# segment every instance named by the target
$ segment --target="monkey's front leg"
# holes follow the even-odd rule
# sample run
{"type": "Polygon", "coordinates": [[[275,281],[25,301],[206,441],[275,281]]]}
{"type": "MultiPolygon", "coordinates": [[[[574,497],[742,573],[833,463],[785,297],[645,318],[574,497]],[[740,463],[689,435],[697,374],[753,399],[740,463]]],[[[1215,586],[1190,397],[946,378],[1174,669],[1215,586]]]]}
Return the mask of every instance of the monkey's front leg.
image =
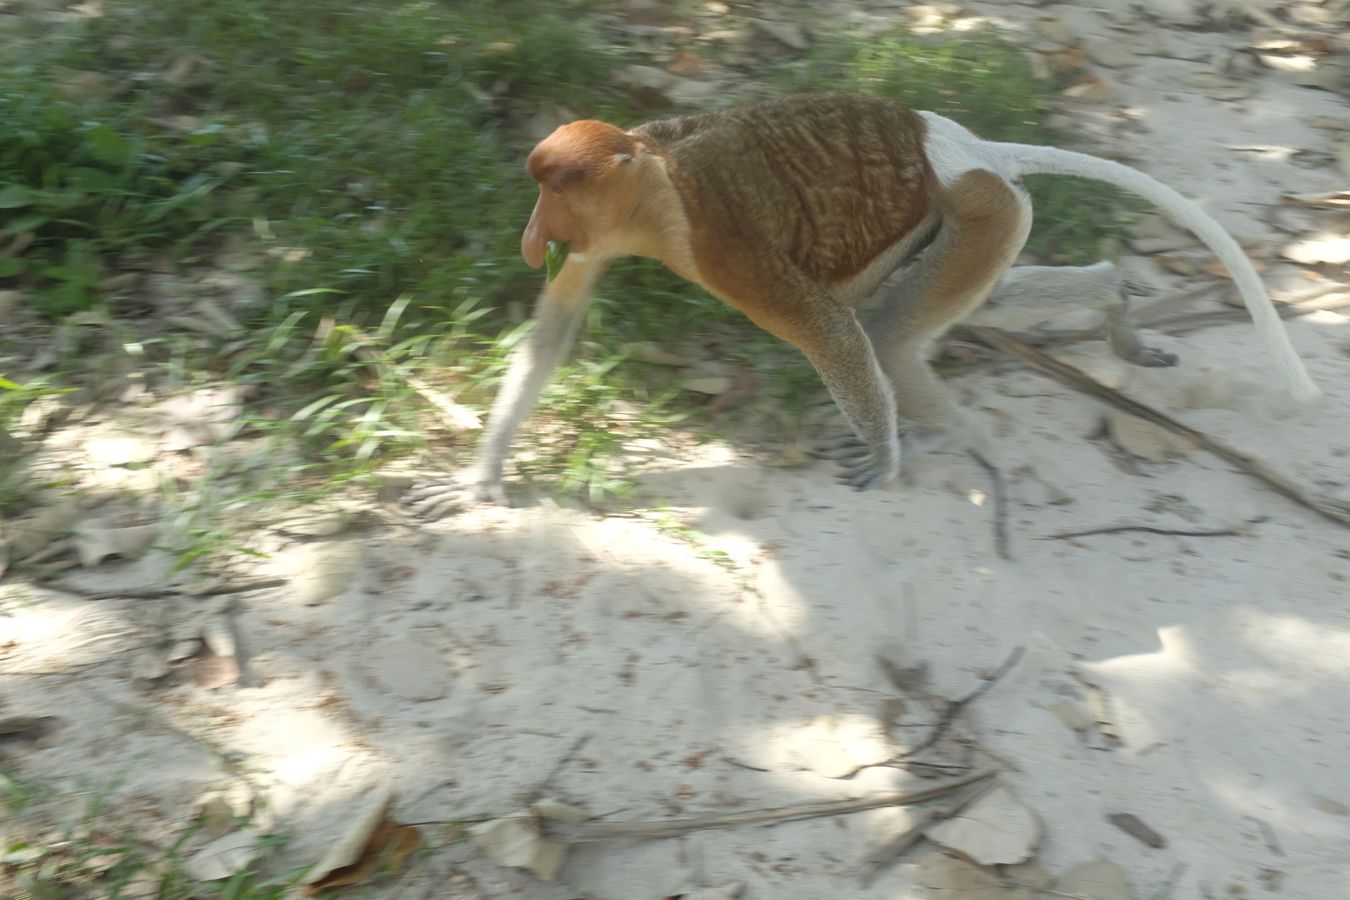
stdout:
{"type": "Polygon", "coordinates": [[[900,444],[898,440],[896,406],[891,387],[876,358],[872,345],[851,309],[826,300],[821,302],[826,314],[816,321],[809,340],[797,342],[813,366],[866,449],[833,456],[845,470],[839,480],[861,491],[883,485],[897,477],[900,463],[900,444]]]}
{"type": "Polygon", "coordinates": [[[434,520],[477,502],[505,502],[502,471],[513,437],[533,407],[551,375],[565,357],[577,333],[595,285],[608,266],[609,260],[583,260],[570,256],[557,278],[546,286],[539,299],[534,323],[527,338],[514,350],[506,376],[493,403],[485,436],[480,440],[476,460],[467,471],[448,482],[414,485],[402,502],[413,514],[434,520]]]}

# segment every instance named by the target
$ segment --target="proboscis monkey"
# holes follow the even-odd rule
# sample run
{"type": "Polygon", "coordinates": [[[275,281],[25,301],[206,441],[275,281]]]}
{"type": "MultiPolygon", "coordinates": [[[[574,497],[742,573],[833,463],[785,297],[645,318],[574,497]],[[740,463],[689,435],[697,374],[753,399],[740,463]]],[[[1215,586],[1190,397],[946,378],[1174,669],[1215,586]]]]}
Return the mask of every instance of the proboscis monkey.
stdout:
{"type": "Polygon", "coordinates": [[[1202,239],[1228,268],[1291,396],[1306,401],[1318,395],[1255,271],[1235,241],[1194,203],[1152,178],[1118,163],[1050,147],[983,141],[952,120],[865,95],[828,94],[789,97],[718,113],[656,121],[627,130],[589,119],[562,126],[536,146],[525,164],[540,193],[521,240],[522,257],[533,268],[544,263],[549,241],[565,242],[571,251],[556,278],[543,288],[532,333],[514,355],[472,468],[458,483],[415,487],[407,500],[418,513],[435,517],[472,500],[502,500],[501,472],[513,436],[570,346],[595,284],[613,259],[627,254],[651,257],[740,310],[763,329],[799,347],[815,368],[855,433],[826,449],[845,468],[841,480],[861,490],[890,482],[898,472],[902,445],[939,435],[954,424],[959,411],[925,360],[930,342],[979,306],[1024,245],[1033,215],[1019,178],[1026,173],[1060,174],[1105,181],[1145,198],[1202,239]],[[854,309],[905,263],[910,263],[873,310],[860,319],[854,309]]]}

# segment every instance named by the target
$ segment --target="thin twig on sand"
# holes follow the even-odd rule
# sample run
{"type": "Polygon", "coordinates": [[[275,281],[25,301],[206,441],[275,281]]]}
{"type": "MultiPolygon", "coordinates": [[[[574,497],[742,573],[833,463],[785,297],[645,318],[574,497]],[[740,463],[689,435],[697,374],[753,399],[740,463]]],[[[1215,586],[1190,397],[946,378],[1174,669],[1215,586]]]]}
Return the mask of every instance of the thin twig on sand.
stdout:
{"type": "Polygon", "coordinates": [[[1011,561],[1007,523],[1007,500],[1005,483],[1001,471],[975,449],[969,449],[968,453],[987,473],[991,479],[993,503],[993,522],[996,552],[1001,559],[1011,561]]]}

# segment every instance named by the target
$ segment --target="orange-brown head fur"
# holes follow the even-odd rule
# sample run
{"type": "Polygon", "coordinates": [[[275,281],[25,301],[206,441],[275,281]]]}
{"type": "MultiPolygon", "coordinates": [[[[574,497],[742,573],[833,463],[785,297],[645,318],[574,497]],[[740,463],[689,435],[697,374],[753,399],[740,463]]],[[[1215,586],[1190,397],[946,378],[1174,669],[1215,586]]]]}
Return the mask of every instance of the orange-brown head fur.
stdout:
{"type": "Polygon", "coordinates": [[[641,149],[637,141],[616,127],[595,120],[584,120],[562,126],[538,144],[527,159],[526,170],[540,185],[539,197],[522,237],[521,250],[527,264],[536,268],[544,262],[548,242],[552,240],[570,242],[572,251],[580,253],[590,251],[595,237],[606,235],[621,223],[636,196],[636,180],[625,172],[641,149]]]}

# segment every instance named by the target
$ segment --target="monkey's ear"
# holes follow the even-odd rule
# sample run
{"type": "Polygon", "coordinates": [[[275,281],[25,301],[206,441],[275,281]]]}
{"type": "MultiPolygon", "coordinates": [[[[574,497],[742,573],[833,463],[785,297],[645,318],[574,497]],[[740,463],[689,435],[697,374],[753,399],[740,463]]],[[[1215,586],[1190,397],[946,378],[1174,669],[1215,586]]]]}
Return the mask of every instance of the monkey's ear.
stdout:
{"type": "Polygon", "coordinates": [[[624,164],[632,161],[634,158],[633,154],[625,153],[620,153],[614,155],[614,160],[616,164],[624,164]]]}

